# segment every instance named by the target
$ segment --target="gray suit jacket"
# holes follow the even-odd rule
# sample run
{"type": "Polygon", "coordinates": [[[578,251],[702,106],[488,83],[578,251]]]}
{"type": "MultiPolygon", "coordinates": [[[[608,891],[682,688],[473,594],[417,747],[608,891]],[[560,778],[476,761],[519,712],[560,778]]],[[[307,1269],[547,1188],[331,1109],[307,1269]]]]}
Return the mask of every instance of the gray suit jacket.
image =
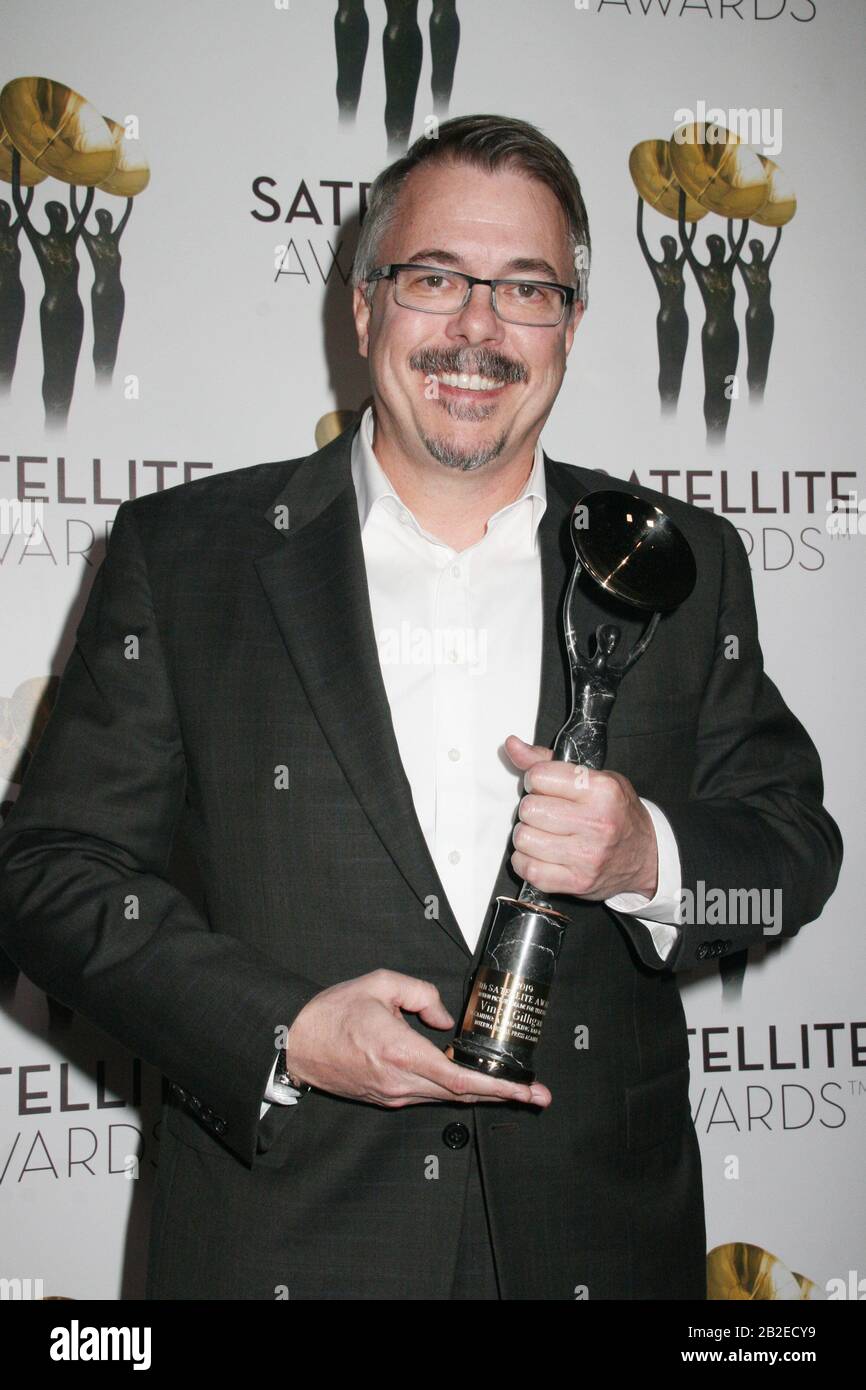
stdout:
{"type": "MultiPolygon", "coordinates": [[[[239,469],[121,505],[53,711],[0,840],[3,947],[38,986],[94,1021],[167,1077],[147,1290],[151,1298],[319,1298],[448,1298],[474,1138],[478,1146],[504,1298],[570,1299],[584,1285],[592,1298],[703,1297],[705,1248],[700,1156],[688,1105],[688,1042],[677,976],[702,960],[764,940],[762,925],[685,926],[667,963],[659,959],[644,925],[599,904],[562,897],[552,901],[571,917],[536,1064],[553,1106],[427,1104],[390,1110],[313,1091],[298,1104],[258,1114],[276,1031],[322,988],[383,966],[431,981],[458,1018],[474,965],[428,852],[398,753],[374,637],[350,462],[352,428],[309,457],[239,469]],[[204,892],[200,907],[170,881],[171,846],[182,843],[194,854],[204,892]]],[[[839,875],[840,832],[823,807],[820,763],[812,742],[763,672],[747,556],[733,526],[708,511],[664,499],[697,554],[698,582],[688,601],[661,622],[653,646],[624,680],[610,723],[608,765],[665,811],[678,841],[684,886],[782,888],[784,937],[818,916],[839,875]],[[727,635],[739,636],[739,660],[724,658],[727,635]]],[[[544,601],[542,680],[534,742],[550,746],[568,707],[568,675],[558,613],[573,559],[568,518],[585,490],[631,485],[545,458],[549,505],[540,526],[544,601]]],[[[584,632],[614,617],[629,642],[642,625],[587,588],[584,632]]],[[[508,843],[491,897],[516,891],[508,843]]],[[[412,1017],[407,1022],[442,1046],[447,1038],[412,1017]]]]}

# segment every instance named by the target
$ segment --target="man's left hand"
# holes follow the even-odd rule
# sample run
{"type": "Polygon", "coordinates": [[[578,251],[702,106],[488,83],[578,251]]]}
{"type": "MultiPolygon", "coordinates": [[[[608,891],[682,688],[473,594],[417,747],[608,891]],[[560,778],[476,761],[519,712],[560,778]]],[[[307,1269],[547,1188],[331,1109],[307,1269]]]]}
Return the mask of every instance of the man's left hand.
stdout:
{"type": "Polygon", "coordinates": [[[552,749],[529,745],[513,734],[506,739],[505,749],[514,765],[527,773],[524,782],[526,792],[519,805],[519,819],[512,836],[515,851],[510,858],[516,873],[542,893],[568,894],[601,902],[624,892],[635,892],[651,899],[657,891],[658,856],[653,822],[631,783],[623,774],[553,760],[552,749]]]}

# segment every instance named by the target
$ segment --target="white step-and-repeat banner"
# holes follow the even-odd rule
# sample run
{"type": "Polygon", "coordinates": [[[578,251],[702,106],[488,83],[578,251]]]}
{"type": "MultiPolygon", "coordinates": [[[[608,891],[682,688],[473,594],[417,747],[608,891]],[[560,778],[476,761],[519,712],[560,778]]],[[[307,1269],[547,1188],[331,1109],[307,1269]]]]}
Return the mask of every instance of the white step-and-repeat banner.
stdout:
{"type": "MultiPolygon", "coordinates": [[[[866,1087],[863,780],[864,596],[863,240],[862,105],[866,65],[862,0],[378,0],[119,0],[7,0],[0,72],[0,354],[0,563],[4,603],[0,726],[4,811],[16,796],[120,501],[207,474],[308,453],[368,397],[366,363],[356,354],[348,277],[368,187],[378,171],[445,116],[495,111],[533,121],[568,153],[585,192],[593,239],[592,294],[543,443],[553,457],[608,471],[726,514],[739,529],[751,558],[767,670],[821,751],[828,803],[847,844],[842,879],[822,918],[785,942],[680,978],[691,1035],[692,1107],[704,1159],[711,1297],[866,1297],[864,1138],[866,1087]],[[106,164],[89,208],[82,184],[96,181],[50,122],[61,97],[53,83],[82,95],[82,122],[106,119],[106,164]],[[676,213],[691,147],[669,143],[676,129],[696,123],[713,173],[730,155],[737,173],[688,205],[685,248],[676,213]],[[719,147],[718,127],[740,140],[719,147]]],[[[141,1297],[162,1078],[0,961],[0,1276],[34,1280],[33,1292],[79,1298],[141,1297]]]]}

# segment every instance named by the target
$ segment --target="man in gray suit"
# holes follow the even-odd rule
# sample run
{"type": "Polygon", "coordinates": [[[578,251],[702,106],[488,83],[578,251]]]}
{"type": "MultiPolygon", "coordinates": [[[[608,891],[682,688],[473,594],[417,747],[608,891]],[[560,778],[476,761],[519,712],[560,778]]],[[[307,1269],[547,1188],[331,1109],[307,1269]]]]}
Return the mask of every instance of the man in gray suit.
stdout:
{"type": "MultiPolygon", "coordinates": [[[[665,499],[697,556],[697,585],[623,684],[610,723],[607,769],[581,778],[549,754],[569,701],[559,613],[572,562],[570,515],[599,475],[550,459],[539,444],[585,307],[589,233],[578,182],[563,152],[526,122],[484,115],[446,122],[375,181],[355,261],[354,317],[360,352],[369,359],[374,406],[327,447],[306,458],[244,468],[121,505],[47,729],[2,836],[3,946],[40,987],[95,1021],[167,1076],[147,1294],[158,1299],[636,1299],[705,1297],[705,1235],[699,1147],[689,1110],[687,1033],[676,977],[699,962],[765,940],[765,921],[677,921],[682,894],[759,888],[782,894],[775,934],[790,936],[819,915],[840,871],[840,833],[823,807],[820,761],[808,736],[763,672],[748,563],[735,528],[710,512],[665,499]],[[473,1073],[445,1058],[496,894],[512,895],[524,876],[570,918],[531,1087],[473,1073]],[[201,910],[169,880],[169,856],[176,836],[193,849],[204,892],[201,910]],[[738,636],[739,660],[725,659],[729,636],[738,636]]],[[[596,590],[581,593],[583,633],[615,617],[628,644],[642,626],[596,590]]]]}

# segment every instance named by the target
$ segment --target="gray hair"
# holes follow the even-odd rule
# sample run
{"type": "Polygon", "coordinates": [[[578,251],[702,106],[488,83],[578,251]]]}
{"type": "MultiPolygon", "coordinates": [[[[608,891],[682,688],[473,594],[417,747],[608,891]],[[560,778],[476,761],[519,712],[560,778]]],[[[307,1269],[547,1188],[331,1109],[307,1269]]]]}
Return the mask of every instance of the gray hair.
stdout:
{"type": "Polygon", "coordinates": [[[435,127],[431,137],[422,134],[404,155],[385,168],[372,183],[352,267],[352,285],[361,288],[369,304],[377,282],[370,283],[367,276],[379,265],[379,250],[384,234],[394,221],[400,191],[409,173],[425,160],[469,164],[493,172],[503,168],[518,170],[546,184],[556,196],[566,216],[577,296],[586,306],[591,247],[588,219],[578,179],[564,152],[537,128],[528,122],[498,115],[484,114],[452,118],[435,127]]]}

